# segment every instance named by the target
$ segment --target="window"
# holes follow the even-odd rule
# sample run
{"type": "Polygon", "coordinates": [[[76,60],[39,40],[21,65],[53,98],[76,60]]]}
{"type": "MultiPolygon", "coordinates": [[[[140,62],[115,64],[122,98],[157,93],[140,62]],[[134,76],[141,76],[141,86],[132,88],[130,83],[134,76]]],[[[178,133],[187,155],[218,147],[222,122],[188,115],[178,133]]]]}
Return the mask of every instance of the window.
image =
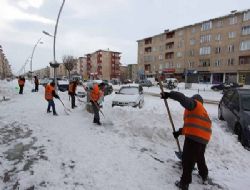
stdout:
{"type": "Polygon", "coordinates": [[[228,35],[229,38],[235,38],[236,36],[236,32],[229,32],[228,35]]]}
{"type": "Polygon", "coordinates": [[[215,54],[220,54],[221,52],[221,47],[216,47],[215,50],[215,54]]]}
{"type": "Polygon", "coordinates": [[[221,59],[220,61],[219,59],[215,61],[215,67],[219,67],[221,64],[221,59]]]}
{"type": "Polygon", "coordinates": [[[221,39],[222,41],[221,34],[217,34],[215,37],[215,41],[221,41],[221,39]]]}
{"type": "Polygon", "coordinates": [[[205,60],[200,60],[200,66],[203,67],[209,67],[210,65],[210,60],[208,59],[203,59],[205,60]]]}
{"type": "Polygon", "coordinates": [[[230,17],[229,20],[229,24],[232,25],[237,23],[237,16],[233,16],[235,17],[230,17]]]}
{"type": "Polygon", "coordinates": [[[242,29],[242,35],[249,35],[250,33],[250,26],[243,26],[242,29]]]}
{"type": "Polygon", "coordinates": [[[178,47],[179,48],[183,47],[184,41],[185,40],[179,40],[177,48],[178,47]]]}
{"type": "Polygon", "coordinates": [[[190,45],[195,45],[195,39],[190,39],[190,45]]]}
{"type": "Polygon", "coordinates": [[[145,53],[149,53],[152,52],[152,48],[150,47],[146,47],[145,49],[145,53]]]}
{"type": "Polygon", "coordinates": [[[242,56],[240,57],[239,58],[239,63],[240,65],[245,64],[250,64],[250,56],[242,56]]]}
{"type": "Polygon", "coordinates": [[[234,52],[234,45],[232,44],[230,45],[228,45],[228,52],[234,52]]]}
{"type": "Polygon", "coordinates": [[[240,50],[243,51],[250,50],[250,40],[246,40],[248,41],[242,41],[240,44],[240,50]]]}
{"type": "Polygon", "coordinates": [[[182,52],[177,52],[176,56],[177,54],[177,57],[182,57],[182,52]]]}
{"type": "Polygon", "coordinates": [[[243,16],[243,21],[245,21],[250,20],[250,11],[246,12],[245,12],[243,16]]]}
{"type": "Polygon", "coordinates": [[[183,35],[183,31],[179,31],[178,34],[178,36],[182,36],[183,35]]]}
{"type": "Polygon", "coordinates": [[[210,34],[208,35],[201,35],[200,39],[200,43],[204,43],[212,41],[211,40],[211,35],[210,34]]]}
{"type": "Polygon", "coordinates": [[[189,60],[188,64],[189,68],[193,68],[194,66],[194,62],[190,62],[189,60]]]}
{"type": "Polygon", "coordinates": [[[207,30],[212,29],[212,21],[210,21],[202,23],[201,31],[203,31],[207,30]]]}
{"type": "Polygon", "coordinates": [[[162,60],[163,58],[163,56],[161,55],[159,55],[159,60],[162,60]]]}
{"type": "Polygon", "coordinates": [[[229,58],[228,61],[228,66],[234,65],[234,59],[233,58],[229,58]]]}
{"type": "Polygon", "coordinates": [[[193,57],[194,55],[194,50],[190,50],[189,52],[189,56],[193,57]]]}
{"type": "Polygon", "coordinates": [[[223,22],[224,21],[220,20],[216,23],[216,27],[219,28],[223,26],[223,22]]]}
{"type": "Polygon", "coordinates": [[[207,47],[201,47],[200,50],[200,55],[209,55],[211,52],[211,47],[209,46],[207,47]]]}
{"type": "Polygon", "coordinates": [[[177,68],[181,68],[181,64],[179,63],[177,63],[176,66],[177,68]]]}

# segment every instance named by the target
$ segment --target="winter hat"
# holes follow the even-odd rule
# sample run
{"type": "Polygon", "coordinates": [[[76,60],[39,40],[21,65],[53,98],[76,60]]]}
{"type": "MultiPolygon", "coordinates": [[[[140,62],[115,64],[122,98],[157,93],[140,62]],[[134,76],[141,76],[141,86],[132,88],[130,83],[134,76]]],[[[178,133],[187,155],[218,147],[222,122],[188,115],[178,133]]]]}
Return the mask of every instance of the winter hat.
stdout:
{"type": "Polygon", "coordinates": [[[203,104],[203,98],[198,94],[196,94],[191,97],[196,100],[197,100],[203,104]]]}

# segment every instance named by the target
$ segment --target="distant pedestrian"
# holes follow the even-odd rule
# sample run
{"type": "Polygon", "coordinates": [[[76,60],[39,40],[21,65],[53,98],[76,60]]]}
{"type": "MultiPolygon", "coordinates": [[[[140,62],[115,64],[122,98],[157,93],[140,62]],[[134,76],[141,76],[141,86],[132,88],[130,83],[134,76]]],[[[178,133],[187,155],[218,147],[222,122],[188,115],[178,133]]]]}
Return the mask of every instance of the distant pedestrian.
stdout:
{"type": "Polygon", "coordinates": [[[23,94],[23,90],[25,83],[25,78],[23,76],[19,76],[18,82],[19,88],[19,94],[23,94]]]}
{"type": "Polygon", "coordinates": [[[70,94],[71,100],[71,105],[72,109],[73,109],[78,106],[75,105],[75,104],[76,88],[77,90],[78,81],[76,80],[73,81],[72,80],[69,84],[68,91],[69,96],[70,94]]]}
{"type": "Polygon", "coordinates": [[[38,92],[39,88],[39,80],[36,75],[35,77],[34,75],[34,80],[35,88],[35,92],[38,92]]]}
{"type": "Polygon", "coordinates": [[[45,90],[45,98],[48,102],[47,113],[49,113],[52,111],[50,110],[52,106],[53,114],[53,115],[57,116],[58,114],[56,112],[55,108],[55,104],[53,98],[54,97],[58,99],[60,99],[60,98],[55,92],[55,84],[56,83],[52,82],[51,83],[46,85],[45,90]]]}
{"type": "Polygon", "coordinates": [[[210,139],[212,132],[212,124],[207,112],[203,105],[203,99],[198,93],[190,98],[179,92],[170,91],[172,92],[167,92],[161,93],[161,98],[165,99],[169,98],[173,99],[177,101],[185,108],[184,117],[184,126],[177,131],[172,133],[176,139],[180,135],[185,135],[185,140],[183,149],[182,162],[183,172],[180,181],[176,181],[176,186],[183,190],[188,190],[189,185],[192,181],[192,172],[195,165],[197,163],[199,174],[202,178],[204,184],[207,183],[208,173],[208,169],[206,163],[204,153],[205,155],[206,146],[210,139]]]}

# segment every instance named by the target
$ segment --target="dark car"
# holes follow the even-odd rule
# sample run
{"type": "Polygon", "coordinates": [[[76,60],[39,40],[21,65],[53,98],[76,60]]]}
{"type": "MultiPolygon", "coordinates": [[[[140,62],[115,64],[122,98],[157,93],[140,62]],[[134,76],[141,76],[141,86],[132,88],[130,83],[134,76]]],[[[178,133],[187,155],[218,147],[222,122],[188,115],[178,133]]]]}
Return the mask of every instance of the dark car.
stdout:
{"type": "Polygon", "coordinates": [[[237,84],[239,83],[232,82],[230,83],[224,83],[213,85],[211,88],[212,90],[217,91],[223,90],[224,91],[229,89],[232,88],[242,87],[244,85],[237,84]]]}
{"type": "Polygon", "coordinates": [[[221,120],[225,120],[227,123],[230,129],[232,129],[234,133],[238,135],[238,139],[242,144],[244,146],[248,147],[249,150],[250,146],[250,89],[239,89],[236,88],[232,89],[228,89],[224,94],[220,102],[219,101],[218,112],[218,118],[221,120]]]}

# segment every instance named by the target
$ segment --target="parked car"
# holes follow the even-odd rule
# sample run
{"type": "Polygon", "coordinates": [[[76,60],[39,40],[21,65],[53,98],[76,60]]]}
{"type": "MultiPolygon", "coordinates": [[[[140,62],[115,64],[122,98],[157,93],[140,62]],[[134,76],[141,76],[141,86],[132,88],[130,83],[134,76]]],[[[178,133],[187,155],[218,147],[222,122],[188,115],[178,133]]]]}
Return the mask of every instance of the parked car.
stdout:
{"type": "Polygon", "coordinates": [[[133,85],[129,85],[123,86],[121,87],[117,93],[116,91],[116,95],[114,98],[112,102],[112,107],[117,106],[129,106],[142,108],[144,104],[144,99],[143,88],[141,85],[135,84],[131,84],[133,85]]]}
{"type": "Polygon", "coordinates": [[[58,80],[57,78],[57,81],[58,89],[63,92],[67,91],[68,90],[69,82],[68,80],[58,80]]]}
{"type": "Polygon", "coordinates": [[[220,102],[219,101],[218,112],[218,117],[220,120],[224,120],[228,123],[228,127],[232,129],[234,133],[238,135],[238,139],[242,144],[244,146],[250,147],[250,89],[243,89],[235,88],[233,89],[228,89],[224,94],[220,102]]]}
{"type": "Polygon", "coordinates": [[[153,86],[153,83],[149,80],[141,80],[140,79],[139,84],[144,87],[149,87],[153,86]]]}
{"type": "Polygon", "coordinates": [[[163,82],[163,87],[164,87],[171,90],[177,87],[178,85],[178,80],[175,78],[166,78],[163,82]]]}
{"type": "Polygon", "coordinates": [[[211,88],[212,90],[217,91],[224,90],[222,91],[232,88],[243,87],[243,85],[233,82],[229,83],[224,83],[213,85],[211,88]]]}

